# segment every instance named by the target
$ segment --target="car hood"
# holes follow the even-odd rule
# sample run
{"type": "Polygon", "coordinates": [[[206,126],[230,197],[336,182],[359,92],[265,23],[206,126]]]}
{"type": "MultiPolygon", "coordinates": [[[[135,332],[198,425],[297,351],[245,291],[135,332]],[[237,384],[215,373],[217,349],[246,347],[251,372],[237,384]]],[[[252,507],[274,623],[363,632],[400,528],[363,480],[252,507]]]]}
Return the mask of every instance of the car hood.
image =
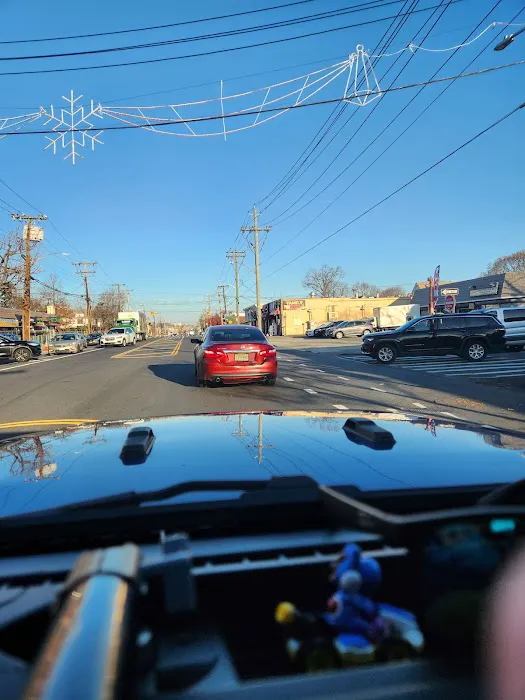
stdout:
{"type": "Polygon", "coordinates": [[[374,340],[383,338],[388,337],[393,335],[397,335],[397,331],[395,330],[389,330],[391,331],[386,331],[374,332],[366,337],[374,340]]]}
{"type": "MultiPolygon", "coordinates": [[[[217,414],[99,424],[40,435],[27,436],[0,442],[0,517],[45,509],[134,490],[139,492],[197,479],[269,479],[275,476],[306,475],[326,486],[355,486],[364,491],[499,484],[523,478],[525,466],[525,434],[500,432],[465,423],[388,413],[271,413],[217,414]],[[350,439],[344,429],[346,419],[364,415],[392,433],[395,443],[390,449],[376,450],[350,439]],[[153,449],[142,464],[125,465],[119,456],[129,430],[136,425],[150,425],[155,435],[153,449]]],[[[173,502],[221,499],[239,494],[200,493],[176,497],[173,502]]]]}

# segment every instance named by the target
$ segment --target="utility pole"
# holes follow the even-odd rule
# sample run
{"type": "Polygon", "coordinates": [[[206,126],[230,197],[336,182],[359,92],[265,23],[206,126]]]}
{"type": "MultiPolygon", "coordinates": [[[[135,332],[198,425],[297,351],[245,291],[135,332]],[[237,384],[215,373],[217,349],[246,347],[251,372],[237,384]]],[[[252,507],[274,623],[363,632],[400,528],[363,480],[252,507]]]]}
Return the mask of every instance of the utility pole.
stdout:
{"type": "Polygon", "coordinates": [[[225,317],[227,314],[227,308],[225,290],[228,285],[219,285],[218,288],[219,311],[221,314],[223,313],[225,317]],[[223,311],[221,311],[221,296],[222,294],[223,306],[223,311]]]}
{"type": "Polygon", "coordinates": [[[235,287],[236,309],[236,320],[238,324],[240,322],[239,307],[239,261],[243,261],[246,255],[245,251],[231,250],[226,253],[227,259],[234,265],[235,273],[235,287]]]}
{"type": "Polygon", "coordinates": [[[75,262],[74,265],[78,267],[77,274],[78,274],[84,277],[85,289],[86,308],[87,330],[88,334],[92,332],[91,303],[89,293],[88,276],[95,273],[96,262],[75,262]]]}
{"type": "Polygon", "coordinates": [[[258,213],[255,205],[253,208],[253,227],[242,227],[240,231],[247,232],[252,232],[254,236],[253,244],[249,242],[250,247],[254,250],[255,264],[256,297],[257,327],[262,331],[262,324],[260,300],[260,280],[259,257],[259,232],[269,232],[272,227],[258,227],[258,213]]]}
{"type": "Polygon", "coordinates": [[[124,289],[126,285],[118,283],[111,285],[116,288],[117,292],[117,313],[123,310],[122,305],[123,295],[127,293],[124,289]]]}
{"type": "Polygon", "coordinates": [[[39,215],[35,216],[18,214],[11,214],[13,220],[26,221],[25,240],[25,253],[24,260],[25,264],[24,287],[22,325],[22,339],[27,341],[30,340],[30,315],[31,293],[31,228],[32,222],[36,220],[41,221],[45,221],[48,217],[44,215],[39,215]]]}

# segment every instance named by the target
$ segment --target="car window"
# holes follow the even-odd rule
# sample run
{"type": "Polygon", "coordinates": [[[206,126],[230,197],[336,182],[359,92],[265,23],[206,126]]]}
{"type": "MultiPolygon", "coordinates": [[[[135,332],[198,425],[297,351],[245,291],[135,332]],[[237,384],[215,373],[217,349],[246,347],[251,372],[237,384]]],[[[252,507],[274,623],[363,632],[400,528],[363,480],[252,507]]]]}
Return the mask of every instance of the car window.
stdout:
{"type": "Polygon", "coordinates": [[[517,322],[521,321],[521,322],[525,321],[525,308],[517,308],[513,309],[508,309],[503,311],[503,318],[505,322],[517,322]]]}
{"type": "Polygon", "coordinates": [[[463,316],[458,316],[452,315],[450,316],[445,316],[436,318],[435,321],[437,324],[437,330],[462,329],[466,328],[465,319],[463,316]]]}
{"type": "Polygon", "coordinates": [[[247,327],[248,328],[226,328],[223,330],[214,329],[211,333],[211,342],[241,342],[245,341],[254,342],[266,342],[266,338],[259,329],[247,327]]]}
{"type": "Polygon", "coordinates": [[[475,328],[479,329],[492,328],[497,325],[497,321],[492,316],[486,315],[481,315],[479,316],[474,316],[466,317],[465,320],[467,324],[467,328],[475,328]]]}
{"type": "Polygon", "coordinates": [[[409,332],[423,332],[430,331],[431,327],[431,319],[424,319],[411,326],[406,330],[409,332]]]}

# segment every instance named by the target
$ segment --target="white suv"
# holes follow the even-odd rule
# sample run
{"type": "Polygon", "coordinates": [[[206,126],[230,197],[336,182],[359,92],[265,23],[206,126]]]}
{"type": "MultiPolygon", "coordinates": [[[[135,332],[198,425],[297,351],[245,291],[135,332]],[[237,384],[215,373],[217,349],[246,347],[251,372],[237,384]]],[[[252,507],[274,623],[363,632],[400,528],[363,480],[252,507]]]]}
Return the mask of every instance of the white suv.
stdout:
{"type": "Polygon", "coordinates": [[[525,346],[525,307],[505,307],[501,308],[488,308],[477,311],[476,313],[482,313],[491,315],[498,319],[505,328],[505,341],[507,346],[517,351],[523,350],[525,346]]]}
{"type": "Polygon", "coordinates": [[[102,336],[101,341],[101,346],[117,346],[136,345],[136,335],[132,328],[127,326],[125,327],[115,327],[110,329],[107,333],[102,336]]]}

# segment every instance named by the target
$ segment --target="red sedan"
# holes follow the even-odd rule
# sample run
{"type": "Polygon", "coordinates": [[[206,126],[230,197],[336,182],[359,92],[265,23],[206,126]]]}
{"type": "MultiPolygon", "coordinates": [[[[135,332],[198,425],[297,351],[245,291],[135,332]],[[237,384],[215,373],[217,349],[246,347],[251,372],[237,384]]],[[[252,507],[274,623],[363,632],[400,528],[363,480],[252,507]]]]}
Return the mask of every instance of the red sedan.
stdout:
{"type": "Polygon", "coordinates": [[[191,338],[191,342],[197,344],[195,351],[195,376],[199,386],[207,386],[227,383],[264,382],[272,387],[275,383],[277,376],[277,366],[276,349],[269,344],[265,336],[258,328],[244,325],[210,326],[206,331],[203,339],[197,338],[191,338]]]}

